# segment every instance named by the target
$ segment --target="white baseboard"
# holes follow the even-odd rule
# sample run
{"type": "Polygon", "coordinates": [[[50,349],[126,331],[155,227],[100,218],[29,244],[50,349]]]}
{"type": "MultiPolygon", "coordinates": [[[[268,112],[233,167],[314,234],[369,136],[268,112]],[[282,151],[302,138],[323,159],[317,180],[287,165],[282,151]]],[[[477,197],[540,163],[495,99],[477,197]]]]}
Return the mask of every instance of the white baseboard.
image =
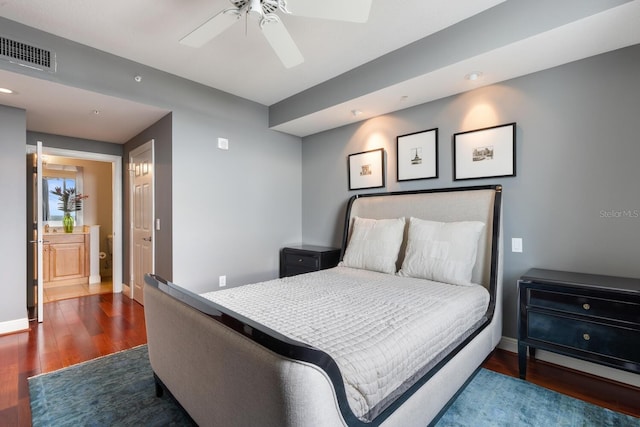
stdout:
{"type": "Polygon", "coordinates": [[[2,335],[17,332],[24,331],[29,329],[29,323],[28,318],[25,318],[8,321],[0,322],[0,335],[2,335]]]}
{"type": "Polygon", "coordinates": [[[89,278],[89,284],[97,284],[101,283],[101,276],[98,274],[94,275],[91,275],[89,278]]]}
{"type": "MultiPolygon", "coordinates": [[[[540,360],[577,370],[583,372],[640,388],[640,375],[625,371],[562,355],[542,350],[536,349],[535,357],[540,360]]],[[[513,338],[503,336],[497,347],[517,354],[517,340],[513,338]]]]}

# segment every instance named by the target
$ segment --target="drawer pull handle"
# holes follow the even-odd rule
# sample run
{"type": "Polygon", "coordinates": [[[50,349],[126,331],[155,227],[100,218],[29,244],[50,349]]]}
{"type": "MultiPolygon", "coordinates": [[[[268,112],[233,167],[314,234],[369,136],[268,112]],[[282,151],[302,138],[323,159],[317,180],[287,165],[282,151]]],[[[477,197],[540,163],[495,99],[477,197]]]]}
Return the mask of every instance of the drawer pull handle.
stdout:
{"type": "Polygon", "coordinates": [[[589,341],[590,339],[590,335],[588,333],[584,333],[583,335],[583,339],[586,341],[589,341]]]}
{"type": "Polygon", "coordinates": [[[303,259],[301,258],[297,260],[299,261],[297,262],[303,262],[303,259]]]}
{"type": "Polygon", "coordinates": [[[590,304],[586,303],[584,303],[582,307],[583,307],[584,310],[590,310],[591,306],[590,308],[590,304]]]}

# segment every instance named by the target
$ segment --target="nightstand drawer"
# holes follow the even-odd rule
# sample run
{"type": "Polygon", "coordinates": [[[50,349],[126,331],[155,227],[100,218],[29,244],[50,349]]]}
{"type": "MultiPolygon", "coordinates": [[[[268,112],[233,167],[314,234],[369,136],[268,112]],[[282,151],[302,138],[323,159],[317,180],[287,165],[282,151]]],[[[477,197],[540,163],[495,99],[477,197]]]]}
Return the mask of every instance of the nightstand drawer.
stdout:
{"type": "Polygon", "coordinates": [[[528,315],[527,335],[529,339],[533,339],[556,345],[564,346],[569,348],[630,361],[640,364],[640,330],[614,326],[532,311],[528,315]]]}
{"type": "Polygon", "coordinates": [[[528,299],[528,306],[555,310],[597,318],[615,319],[619,321],[635,323],[640,323],[640,304],[615,300],[598,298],[587,296],[581,296],[568,293],[563,293],[544,290],[530,289],[528,299]]]}
{"type": "Polygon", "coordinates": [[[281,250],[280,261],[280,277],[285,277],[317,271],[334,267],[338,264],[340,255],[340,249],[336,248],[310,245],[301,245],[299,246],[286,247],[281,250]]]}
{"type": "Polygon", "coordinates": [[[285,254],[285,263],[287,266],[300,267],[304,267],[314,269],[314,270],[319,268],[319,260],[317,256],[312,256],[296,254],[285,254]]]}

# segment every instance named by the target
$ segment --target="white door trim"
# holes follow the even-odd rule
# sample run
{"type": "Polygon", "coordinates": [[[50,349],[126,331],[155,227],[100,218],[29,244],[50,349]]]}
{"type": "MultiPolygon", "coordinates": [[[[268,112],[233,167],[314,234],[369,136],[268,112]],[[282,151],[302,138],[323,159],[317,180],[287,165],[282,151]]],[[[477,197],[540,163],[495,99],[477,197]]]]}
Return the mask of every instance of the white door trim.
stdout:
{"type": "MultiPolygon", "coordinates": [[[[72,150],[48,147],[43,145],[43,155],[52,155],[85,160],[89,160],[112,163],[112,216],[113,238],[113,293],[118,293],[122,292],[123,286],[123,274],[122,255],[123,247],[122,224],[123,220],[122,215],[122,156],[72,150]]],[[[34,153],[36,147],[32,145],[27,145],[27,153],[34,153]]]]}

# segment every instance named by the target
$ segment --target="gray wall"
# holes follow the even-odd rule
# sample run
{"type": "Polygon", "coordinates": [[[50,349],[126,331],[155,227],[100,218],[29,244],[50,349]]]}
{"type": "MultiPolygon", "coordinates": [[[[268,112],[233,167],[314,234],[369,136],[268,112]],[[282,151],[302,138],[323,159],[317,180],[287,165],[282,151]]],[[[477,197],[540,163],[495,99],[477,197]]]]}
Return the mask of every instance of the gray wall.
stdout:
{"type": "MultiPolygon", "coordinates": [[[[155,186],[154,190],[155,204],[155,218],[160,219],[161,229],[155,231],[155,273],[168,280],[173,280],[172,210],[172,115],[168,114],[157,122],[127,142],[124,146],[123,164],[128,163],[130,152],[152,139],[154,140],[155,186]]],[[[130,244],[123,245],[123,277],[125,282],[129,283],[130,271],[130,244]]],[[[123,201],[123,224],[130,224],[130,197],[126,197],[123,201]]],[[[130,188],[130,174],[124,171],[123,184],[124,189],[130,188]]],[[[130,227],[124,226],[124,241],[129,243],[130,233],[130,227]]]]}
{"type": "Polygon", "coordinates": [[[534,267],[633,277],[640,277],[640,217],[640,169],[637,164],[640,159],[640,86],[637,79],[640,74],[640,46],[634,46],[519,78],[304,138],[302,155],[303,173],[303,240],[308,243],[337,245],[341,243],[343,219],[347,199],[355,193],[347,190],[347,155],[369,149],[384,147],[387,161],[387,191],[499,183],[504,185],[505,303],[504,336],[516,337],[516,279],[528,269],[534,267]],[[517,177],[453,182],[452,177],[452,133],[517,121],[517,177]],[[436,127],[440,128],[439,155],[440,179],[398,183],[396,179],[396,136],[436,127]],[[511,237],[524,238],[524,253],[511,253],[511,237]],[[632,216],[606,217],[630,211],[632,216]]]}
{"type": "Polygon", "coordinates": [[[0,295],[0,329],[4,329],[2,323],[15,321],[23,319],[26,327],[26,254],[27,248],[25,228],[26,218],[26,185],[24,181],[26,162],[26,148],[25,141],[26,115],[24,110],[4,106],[0,105],[0,146],[2,150],[0,157],[0,181],[2,185],[2,198],[4,202],[4,209],[0,209],[0,222],[3,228],[3,234],[0,245],[0,295]]]}

